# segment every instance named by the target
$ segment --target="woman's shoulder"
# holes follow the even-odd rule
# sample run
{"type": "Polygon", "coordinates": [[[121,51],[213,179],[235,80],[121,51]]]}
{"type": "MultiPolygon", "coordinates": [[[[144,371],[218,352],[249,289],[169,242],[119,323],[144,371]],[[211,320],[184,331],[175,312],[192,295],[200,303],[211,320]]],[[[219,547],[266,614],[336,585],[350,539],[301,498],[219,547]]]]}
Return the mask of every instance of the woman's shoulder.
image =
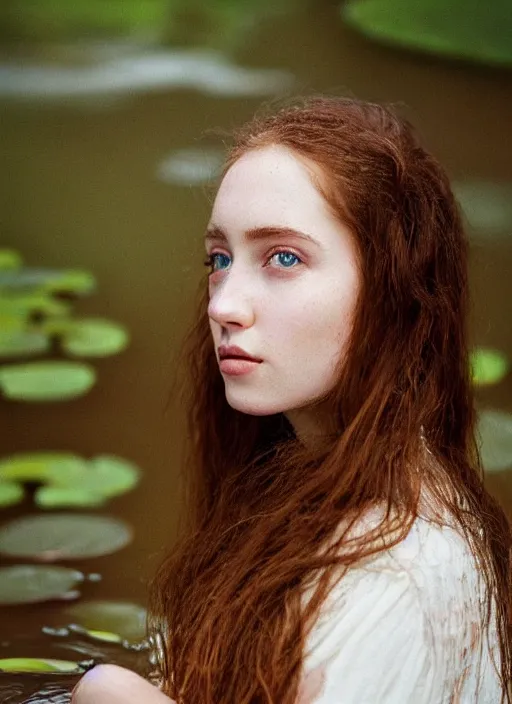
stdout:
{"type": "MultiPolygon", "coordinates": [[[[341,659],[346,656],[348,665],[364,652],[372,655],[360,668],[374,667],[377,661],[381,662],[383,678],[399,653],[434,671],[455,677],[461,668],[472,668],[479,651],[484,658],[485,678],[494,684],[494,675],[487,656],[488,646],[496,647],[495,632],[488,633],[490,643],[485,643],[481,608],[485,600],[483,579],[469,542],[454,521],[441,523],[419,515],[413,522],[405,538],[350,568],[329,593],[308,642],[307,670],[336,659],[335,670],[339,670],[341,659]]],[[[382,519],[378,509],[371,510],[354,526],[354,530],[365,532],[379,526],[382,519]]],[[[478,681],[470,678],[472,688],[478,681]]]]}
{"type": "MultiPolygon", "coordinates": [[[[425,515],[418,515],[412,522],[406,536],[391,546],[381,550],[352,568],[355,579],[359,572],[382,571],[407,574],[412,584],[424,591],[439,592],[439,597],[447,596],[450,592],[463,590],[468,593],[474,593],[480,581],[480,570],[469,539],[452,516],[446,514],[443,520],[425,515]]],[[[363,515],[354,529],[359,534],[375,529],[381,523],[384,509],[375,508],[363,515]]]]}

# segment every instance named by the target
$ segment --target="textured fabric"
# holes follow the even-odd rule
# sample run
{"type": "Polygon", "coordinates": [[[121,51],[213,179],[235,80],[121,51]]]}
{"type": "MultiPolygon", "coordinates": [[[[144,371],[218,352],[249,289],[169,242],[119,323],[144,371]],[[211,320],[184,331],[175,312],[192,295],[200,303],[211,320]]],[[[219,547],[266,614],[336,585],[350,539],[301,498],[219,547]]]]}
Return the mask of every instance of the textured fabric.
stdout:
{"type": "Polygon", "coordinates": [[[440,526],[418,517],[405,540],[348,572],[332,590],[308,639],[299,704],[500,704],[501,688],[496,668],[491,659],[491,650],[498,668],[499,662],[494,616],[488,639],[483,627],[480,605],[484,592],[483,581],[467,542],[454,527],[440,526]]]}

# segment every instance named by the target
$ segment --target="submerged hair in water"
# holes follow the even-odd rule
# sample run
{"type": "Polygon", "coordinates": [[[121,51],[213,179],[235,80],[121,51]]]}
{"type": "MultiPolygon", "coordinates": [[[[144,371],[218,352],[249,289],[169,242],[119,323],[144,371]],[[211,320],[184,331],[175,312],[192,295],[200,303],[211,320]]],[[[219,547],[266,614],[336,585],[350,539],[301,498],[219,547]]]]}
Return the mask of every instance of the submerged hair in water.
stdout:
{"type": "Polygon", "coordinates": [[[483,487],[481,464],[475,438],[475,412],[468,357],[468,245],[458,208],[444,169],[421,145],[410,123],[388,107],[348,98],[305,98],[272,114],[257,117],[237,133],[226,169],[247,151],[278,144],[317,166],[322,176],[316,184],[337,217],[352,230],[361,259],[362,285],[347,353],[329,398],[337,430],[320,450],[307,449],[299,442],[283,414],[259,417],[242,414],[228,405],[211,337],[207,311],[209,286],[204,281],[195,323],[185,343],[177,380],[184,385],[178,399],[188,418],[184,522],[171,554],[162,564],[152,586],[150,627],[164,634],[164,691],[180,703],[295,704],[305,642],[336,574],[404,538],[417,515],[420,487],[427,486],[437,506],[449,510],[464,532],[482,570],[489,594],[482,621],[490,623],[492,600],[496,600],[503,686],[512,679],[510,579],[511,530],[504,512],[483,487]],[[377,529],[349,540],[348,529],[378,502],[388,509],[377,529]],[[319,576],[318,586],[305,611],[301,609],[300,596],[306,582],[319,576]],[[340,521],[347,518],[347,530],[339,537],[340,521]],[[331,543],[335,549],[318,551],[331,543]]]}

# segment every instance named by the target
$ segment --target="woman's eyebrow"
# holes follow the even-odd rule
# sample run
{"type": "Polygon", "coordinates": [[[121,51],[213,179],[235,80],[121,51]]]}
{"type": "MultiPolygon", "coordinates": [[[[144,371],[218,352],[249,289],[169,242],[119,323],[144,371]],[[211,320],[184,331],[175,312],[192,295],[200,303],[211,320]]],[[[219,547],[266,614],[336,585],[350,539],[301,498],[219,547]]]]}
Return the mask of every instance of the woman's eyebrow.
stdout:
{"type": "MultiPolygon", "coordinates": [[[[259,241],[269,239],[274,239],[278,237],[290,237],[304,240],[310,242],[318,247],[323,248],[320,242],[310,235],[292,228],[279,226],[266,226],[262,227],[252,228],[244,232],[244,238],[248,241],[259,241]]],[[[228,239],[223,229],[217,226],[213,225],[207,228],[205,236],[205,242],[216,241],[227,242],[228,239]]]]}

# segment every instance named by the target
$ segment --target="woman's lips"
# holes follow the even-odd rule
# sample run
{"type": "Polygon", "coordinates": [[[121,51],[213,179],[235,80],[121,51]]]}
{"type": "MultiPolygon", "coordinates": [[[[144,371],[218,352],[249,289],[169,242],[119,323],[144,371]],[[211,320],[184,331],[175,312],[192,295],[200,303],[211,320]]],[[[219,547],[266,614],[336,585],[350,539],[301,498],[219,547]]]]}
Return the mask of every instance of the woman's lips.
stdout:
{"type": "Polygon", "coordinates": [[[228,357],[220,360],[219,365],[220,371],[225,374],[232,376],[239,376],[248,374],[256,369],[261,362],[247,359],[228,357]]]}

